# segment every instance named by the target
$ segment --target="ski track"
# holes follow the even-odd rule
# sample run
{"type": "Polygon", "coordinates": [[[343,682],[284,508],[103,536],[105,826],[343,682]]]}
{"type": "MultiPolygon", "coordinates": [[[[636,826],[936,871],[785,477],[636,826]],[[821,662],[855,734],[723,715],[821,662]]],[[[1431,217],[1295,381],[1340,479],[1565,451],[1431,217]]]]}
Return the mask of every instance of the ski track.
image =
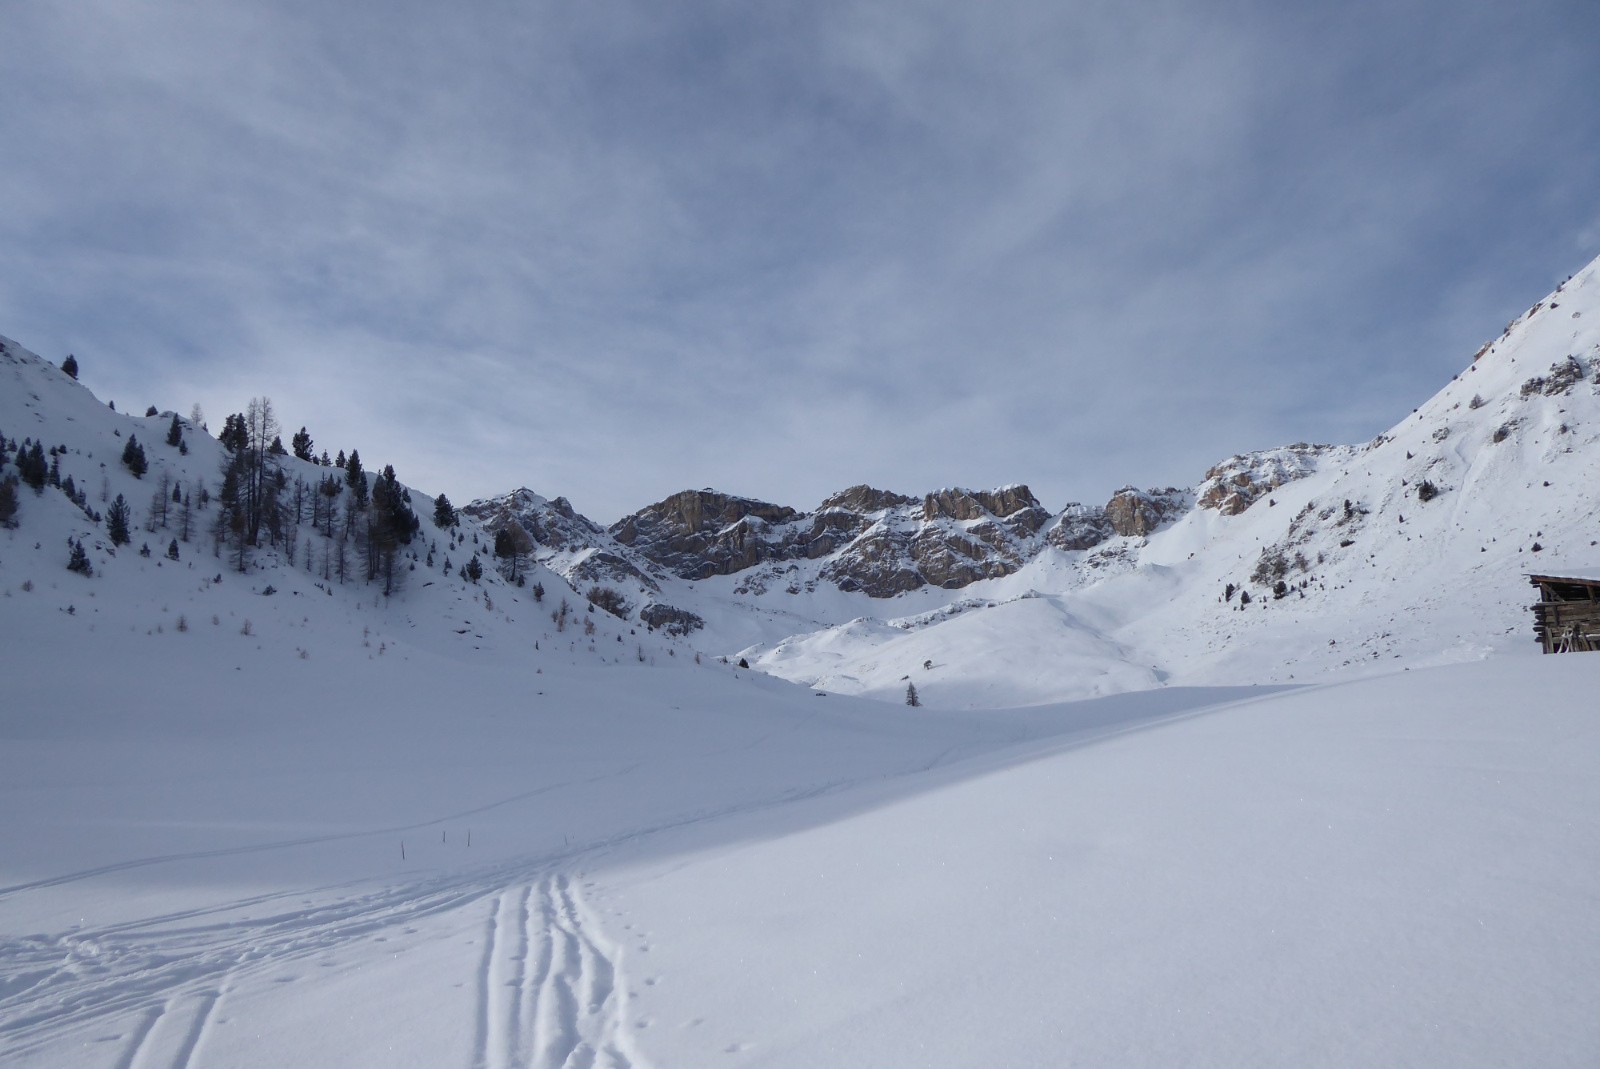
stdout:
{"type": "Polygon", "coordinates": [[[478,988],[481,1000],[473,1069],[627,1069],[641,1064],[629,1041],[625,990],[621,981],[616,948],[606,942],[569,877],[559,874],[498,894],[490,908],[478,988]]]}
{"type": "MultiPolygon", "coordinates": [[[[665,832],[737,815],[755,813],[940,766],[964,748],[958,746],[889,773],[779,789],[768,796],[683,813],[607,835],[563,852],[421,881],[347,893],[306,906],[304,900],[339,888],[293,889],[111,925],[77,928],[57,935],[0,936],[0,1062],[48,1047],[93,1022],[148,1014],[163,1001],[207,985],[216,993],[230,975],[245,980],[270,968],[321,955],[393,928],[492,901],[478,983],[479,1018],[474,1029],[474,1069],[513,1066],[540,1069],[616,1068],[640,1064],[625,1021],[627,992],[618,972],[619,953],[604,938],[570,878],[550,873],[665,832]],[[264,908],[264,916],[240,917],[240,910],[264,908]]],[[[43,890],[90,874],[74,874],[0,889],[0,897],[43,890]]],[[[170,1032],[172,1007],[144,1031],[170,1032]]],[[[147,1052],[135,1051],[124,1069],[145,1069],[147,1052]]],[[[198,1051],[205,1036],[197,1031],[190,1053],[198,1051]]],[[[96,876],[128,866],[92,870],[96,876]]]]}
{"type": "Polygon", "coordinates": [[[148,1009],[139,1024],[131,1034],[129,1043],[116,1064],[116,1069],[190,1069],[201,1064],[198,1056],[215,1018],[217,1009],[227,990],[227,984],[169,998],[159,1006],[148,1009]]]}

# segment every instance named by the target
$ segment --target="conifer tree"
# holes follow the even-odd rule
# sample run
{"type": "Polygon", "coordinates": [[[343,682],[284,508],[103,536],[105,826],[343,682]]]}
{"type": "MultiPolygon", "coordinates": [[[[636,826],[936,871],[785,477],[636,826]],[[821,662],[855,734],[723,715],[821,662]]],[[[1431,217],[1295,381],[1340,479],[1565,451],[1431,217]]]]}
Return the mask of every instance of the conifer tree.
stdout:
{"type": "MultiPolygon", "coordinates": [[[[419,524],[405,499],[405,493],[398,483],[392,465],[387,465],[373,485],[371,515],[367,526],[368,542],[368,581],[382,574],[385,584],[384,595],[392,594],[396,579],[395,562],[400,545],[409,543],[419,524]]],[[[352,453],[352,468],[359,462],[352,453]]]]}
{"type": "Polygon", "coordinates": [[[920,699],[914,684],[909,682],[905,697],[905,704],[910,707],[921,707],[920,699]]]}
{"type": "Polygon", "coordinates": [[[160,484],[153,494],[150,511],[149,524],[152,530],[157,526],[164,528],[168,526],[169,514],[173,491],[173,481],[169,472],[163,467],[160,484]]]}
{"type": "Polygon", "coordinates": [[[441,529],[446,529],[455,527],[459,521],[457,511],[443,492],[435,499],[434,524],[441,529]]]}
{"type": "Polygon", "coordinates": [[[174,412],[166,438],[166,444],[170,447],[177,447],[183,443],[183,433],[181,424],[178,416],[174,412]]]}
{"type": "Polygon", "coordinates": [[[303,425],[292,437],[291,446],[294,456],[302,461],[314,462],[313,440],[303,425]]]}
{"type": "Polygon", "coordinates": [[[107,533],[114,546],[128,544],[131,540],[129,527],[130,511],[124,496],[119,493],[109,506],[106,515],[107,533]]]}
{"type": "Polygon", "coordinates": [[[71,571],[87,576],[93,576],[93,569],[86,552],[80,542],[69,539],[70,553],[67,568],[71,571]]]}
{"type": "Polygon", "coordinates": [[[218,439],[219,443],[230,453],[239,453],[249,445],[250,434],[243,414],[231,414],[226,417],[223,430],[218,439]]]}
{"type": "Polygon", "coordinates": [[[190,541],[193,521],[192,497],[188,494],[184,494],[179,505],[178,514],[179,538],[186,543],[190,541]]]}
{"type": "Polygon", "coordinates": [[[16,526],[16,518],[19,507],[19,500],[17,492],[18,480],[13,476],[8,475],[0,478],[0,527],[12,528],[16,526]]]}
{"type": "Polygon", "coordinates": [[[61,364],[61,370],[74,380],[78,379],[79,367],[74,355],[69,354],[61,364]]]}
{"type": "Polygon", "coordinates": [[[369,486],[367,476],[363,469],[358,450],[352,450],[345,466],[346,474],[346,482],[351,491],[353,500],[357,509],[366,509],[369,496],[369,486]]]}
{"type": "Polygon", "coordinates": [[[130,434],[121,457],[122,462],[136,478],[141,478],[148,469],[148,462],[142,446],[137,442],[136,435],[130,434]]]}
{"type": "Polygon", "coordinates": [[[494,546],[494,555],[505,562],[500,572],[509,582],[519,582],[527,555],[533,550],[533,541],[524,528],[519,524],[511,522],[496,532],[494,546]]]}
{"type": "Polygon", "coordinates": [[[48,477],[48,467],[42,446],[38,441],[34,441],[27,449],[20,449],[16,458],[16,462],[22,482],[34,489],[36,493],[42,493],[48,477]]]}

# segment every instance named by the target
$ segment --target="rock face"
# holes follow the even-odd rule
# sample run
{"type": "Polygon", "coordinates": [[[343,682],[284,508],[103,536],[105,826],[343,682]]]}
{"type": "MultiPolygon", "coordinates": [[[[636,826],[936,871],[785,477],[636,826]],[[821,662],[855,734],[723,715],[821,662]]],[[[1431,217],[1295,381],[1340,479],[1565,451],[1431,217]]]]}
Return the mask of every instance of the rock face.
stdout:
{"type": "Polygon", "coordinates": [[[475,501],[460,510],[493,532],[510,523],[516,523],[526,530],[537,545],[558,552],[592,548],[604,533],[603,528],[577,513],[565,498],[547,499],[526,488],[519,488],[513,492],[493,498],[475,501]]]}
{"type": "Polygon", "coordinates": [[[663,630],[669,635],[678,636],[685,636],[704,627],[704,620],[697,614],[668,605],[656,603],[645,607],[639,614],[640,620],[651,628],[663,630]]]}
{"type": "Polygon", "coordinates": [[[1218,510],[1225,515],[1238,515],[1272,490],[1313,473],[1321,459],[1334,451],[1335,447],[1297,443],[1275,449],[1235,455],[1209,469],[1197,493],[1197,507],[1218,510]]]}
{"type": "Polygon", "coordinates": [[[524,487],[496,498],[475,501],[460,510],[493,533],[512,523],[523,528],[534,541],[534,559],[558,572],[582,592],[598,585],[636,587],[642,592],[659,592],[659,574],[615,542],[603,528],[575,511],[565,498],[547,499],[524,487]]]}
{"type": "Polygon", "coordinates": [[[610,528],[611,536],[643,557],[682,578],[694,580],[741,571],[775,555],[766,531],[773,525],[787,523],[798,515],[792,508],[724,494],[708,489],[683,491],[620,520],[610,528]]]}
{"type": "Polygon", "coordinates": [[[669,577],[694,582],[737,573],[736,595],[757,596],[777,588],[796,594],[824,583],[880,599],[930,586],[952,590],[1014,573],[1050,545],[1068,551],[1088,550],[1118,536],[1143,537],[1190,506],[1186,491],[1122,489],[1103,508],[1073,504],[1057,515],[1044,508],[1024,484],[989,490],[946,488],[916,498],[860,484],[825,498],[813,513],[711,490],[686,490],[626,517],[607,530],[575,514],[564,500],[547,501],[526,490],[469,506],[467,512],[493,530],[507,522],[519,523],[540,546],[535,555],[583,589],[601,585],[639,588],[644,604],[638,617],[651,626],[693,630],[692,614],[656,599],[669,577]]]}
{"type": "Polygon", "coordinates": [[[1146,537],[1169,519],[1181,513],[1187,505],[1187,493],[1176,488],[1143,491],[1128,485],[1115,493],[1105,508],[1106,519],[1115,534],[1126,537],[1146,537]]]}
{"type": "Polygon", "coordinates": [[[1050,544],[1067,551],[1086,551],[1116,535],[1107,516],[1104,508],[1071,503],[1056,517],[1054,522],[1045,533],[1045,539],[1050,544]]]}

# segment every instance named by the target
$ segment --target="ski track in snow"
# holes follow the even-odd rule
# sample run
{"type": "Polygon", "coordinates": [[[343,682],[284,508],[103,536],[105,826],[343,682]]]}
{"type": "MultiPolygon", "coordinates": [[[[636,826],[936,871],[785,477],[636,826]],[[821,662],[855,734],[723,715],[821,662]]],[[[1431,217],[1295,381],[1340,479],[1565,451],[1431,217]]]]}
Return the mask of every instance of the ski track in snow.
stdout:
{"type": "Polygon", "coordinates": [[[41,1050],[94,1022],[136,1016],[115,1069],[183,1069],[204,1064],[203,1049],[219,1004],[237,980],[427,917],[490,901],[478,978],[477,1019],[471,1069],[625,1069],[643,1064],[631,1045],[618,949],[605,938],[572,879],[560,872],[522,881],[394,888],[254,919],[211,917],[305,893],[283,893],[56,937],[32,936],[0,942],[0,1060],[41,1050]]]}
{"type": "Polygon", "coordinates": [[[627,996],[619,970],[617,950],[603,939],[577,888],[567,876],[557,874],[523,887],[506,889],[494,899],[486,925],[484,953],[480,970],[477,1048],[471,1069],[624,1069],[641,1064],[628,1041],[627,996]]]}
{"type": "Polygon", "coordinates": [[[201,1064],[198,1056],[226,990],[226,984],[173,998],[148,1012],[133,1033],[129,1044],[116,1065],[117,1069],[187,1069],[201,1064]]]}
{"type": "Polygon", "coordinates": [[[239,918],[236,911],[288,899],[305,900],[306,891],[287,892],[52,937],[37,935],[0,941],[0,1061],[42,1048],[93,1022],[144,1013],[119,1069],[143,1069],[158,1064],[157,1051],[177,1049],[176,1067],[197,1063],[216,1006],[235,979],[323,953],[393,927],[467,906],[487,893],[481,886],[446,883],[387,889],[250,918],[239,918]],[[181,1039],[174,1038],[174,1018],[193,1017],[181,1039]]]}

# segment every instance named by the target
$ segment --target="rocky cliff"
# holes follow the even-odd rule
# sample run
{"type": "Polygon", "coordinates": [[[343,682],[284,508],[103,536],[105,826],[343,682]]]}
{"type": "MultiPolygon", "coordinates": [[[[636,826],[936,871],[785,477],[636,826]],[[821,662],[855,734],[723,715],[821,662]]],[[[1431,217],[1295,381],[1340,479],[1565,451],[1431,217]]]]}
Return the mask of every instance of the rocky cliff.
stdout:
{"type": "MultiPolygon", "coordinates": [[[[987,490],[944,488],[916,497],[859,484],[829,496],[810,512],[708,489],[683,491],[629,515],[606,529],[575,513],[564,499],[547,500],[525,489],[468,506],[467,512],[493,531],[507,523],[518,523],[536,542],[535,556],[583,588],[601,584],[638,590],[641,610],[660,605],[661,584],[671,577],[695,584],[719,576],[739,575],[735,595],[759,595],[777,587],[794,594],[826,584],[881,599],[926,587],[956,589],[1013,573],[1050,548],[1071,552],[1086,551],[1116,538],[1141,539],[1188,510],[1193,499],[1186,490],[1122,488],[1103,506],[1072,505],[1053,514],[1022,484],[987,490]]],[[[666,606],[651,610],[663,620],[678,609],[666,606]]]]}

